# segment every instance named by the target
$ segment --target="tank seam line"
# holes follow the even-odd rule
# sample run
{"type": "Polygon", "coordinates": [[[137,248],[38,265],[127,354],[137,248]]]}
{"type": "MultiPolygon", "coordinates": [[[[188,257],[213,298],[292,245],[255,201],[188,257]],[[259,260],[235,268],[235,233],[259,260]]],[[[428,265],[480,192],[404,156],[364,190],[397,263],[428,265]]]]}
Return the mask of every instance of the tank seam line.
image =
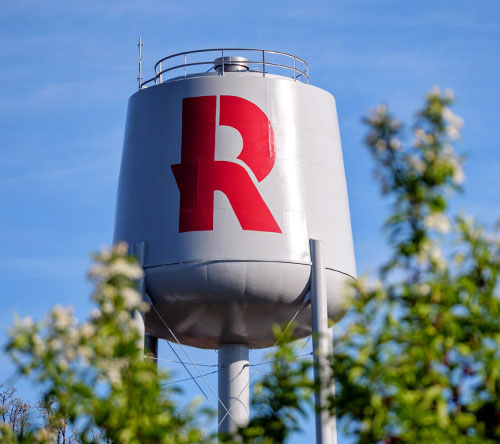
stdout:
{"type": "MultiPolygon", "coordinates": [[[[173,265],[192,264],[214,263],[223,262],[258,262],[281,263],[289,264],[306,265],[311,266],[313,262],[301,261],[295,261],[273,260],[246,259],[245,259],[216,259],[212,260],[197,260],[183,261],[173,262],[162,264],[143,266],[144,269],[154,268],[173,265]]],[[[325,269],[343,274],[355,280],[356,278],[348,273],[331,267],[325,267],[325,269]]]]}

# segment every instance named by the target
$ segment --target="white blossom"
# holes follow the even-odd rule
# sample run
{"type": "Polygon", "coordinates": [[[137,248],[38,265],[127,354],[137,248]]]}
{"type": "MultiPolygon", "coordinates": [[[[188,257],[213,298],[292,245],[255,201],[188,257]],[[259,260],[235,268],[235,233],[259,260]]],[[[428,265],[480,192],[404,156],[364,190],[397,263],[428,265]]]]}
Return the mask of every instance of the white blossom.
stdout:
{"type": "Polygon", "coordinates": [[[385,121],[387,117],[387,106],[383,104],[379,104],[370,114],[368,118],[369,123],[372,125],[378,125],[385,121]]]}
{"type": "Polygon", "coordinates": [[[76,356],[75,348],[69,347],[65,349],[65,351],[64,356],[67,361],[71,361],[75,360],[76,356]]]}
{"type": "Polygon", "coordinates": [[[90,361],[94,355],[94,352],[92,348],[87,346],[79,346],[77,349],[78,356],[82,359],[84,363],[88,365],[90,361]]]}
{"type": "Polygon", "coordinates": [[[425,172],[427,168],[427,166],[425,162],[419,157],[415,156],[409,156],[405,159],[410,167],[415,170],[419,173],[421,174],[425,172]]]}
{"type": "Polygon", "coordinates": [[[445,129],[446,134],[452,139],[457,139],[460,135],[460,130],[464,123],[463,119],[454,113],[447,107],[443,107],[441,112],[443,119],[447,121],[447,125],[445,129]]]}
{"type": "Polygon", "coordinates": [[[99,253],[99,259],[103,261],[108,261],[110,258],[111,260],[112,253],[112,249],[108,246],[104,245],[102,246],[101,247],[99,253]]]}
{"type": "Polygon", "coordinates": [[[453,89],[449,88],[448,88],[444,90],[444,97],[448,100],[454,100],[454,93],[453,89]]]}
{"type": "Polygon", "coordinates": [[[128,288],[124,288],[121,292],[121,294],[124,300],[125,304],[127,308],[131,308],[135,307],[140,303],[141,299],[139,293],[135,290],[129,287],[128,288]]]}
{"type": "Polygon", "coordinates": [[[383,290],[383,284],[381,280],[380,279],[376,279],[372,282],[371,283],[371,290],[374,291],[379,291],[383,290]]]}
{"type": "Polygon", "coordinates": [[[387,144],[385,140],[384,139],[380,139],[376,141],[375,147],[378,151],[382,151],[386,150],[387,146],[387,144]]]}
{"type": "Polygon", "coordinates": [[[387,106],[384,104],[379,104],[375,109],[375,113],[380,116],[385,116],[387,113],[387,106]]]}
{"type": "Polygon", "coordinates": [[[114,312],[114,308],[111,302],[107,301],[102,304],[102,311],[103,313],[108,315],[114,312]]]}
{"type": "Polygon", "coordinates": [[[458,185],[462,184],[465,179],[465,174],[464,174],[462,166],[458,160],[452,158],[451,165],[453,169],[452,181],[457,185],[458,185]]]}
{"type": "Polygon", "coordinates": [[[62,371],[66,371],[69,367],[68,363],[64,357],[62,356],[57,356],[55,360],[56,362],[57,367],[62,371]]]}
{"type": "Polygon", "coordinates": [[[397,119],[391,117],[389,118],[387,123],[389,128],[393,131],[394,131],[398,130],[401,126],[401,122],[397,119]]]}
{"type": "Polygon", "coordinates": [[[396,151],[400,149],[401,148],[401,144],[398,138],[392,137],[389,142],[389,147],[394,151],[396,151]]]}
{"type": "Polygon", "coordinates": [[[93,320],[95,320],[101,317],[102,314],[100,310],[96,308],[94,308],[90,313],[90,318],[93,320]]]}
{"type": "Polygon", "coordinates": [[[36,356],[40,357],[46,352],[46,348],[45,344],[42,339],[38,334],[34,334],[32,338],[33,344],[33,352],[36,356]]]}
{"type": "Polygon", "coordinates": [[[463,126],[464,122],[463,119],[451,111],[451,109],[447,107],[443,107],[441,111],[442,117],[452,125],[459,129],[463,126]]]}
{"type": "Polygon", "coordinates": [[[417,256],[417,260],[420,264],[424,264],[430,261],[434,262],[435,265],[440,269],[444,269],[446,266],[441,250],[435,245],[433,241],[428,239],[424,243],[421,250],[417,256]]]}
{"type": "Polygon", "coordinates": [[[427,94],[427,98],[430,98],[428,99],[439,97],[439,96],[441,93],[441,91],[439,87],[435,85],[431,89],[427,94]]]}
{"type": "Polygon", "coordinates": [[[74,326],[73,327],[68,329],[65,333],[65,338],[71,343],[75,343],[79,341],[80,337],[80,333],[78,329],[74,326]]]}
{"type": "Polygon", "coordinates": [[[90,267],[88,274],[89,278],[93,279],[104,278],[108,276],[108,272],[107,267],[101,264],[95,264],[90,267]]]}
{"type": "Polygon", "coordinates": [[[423,144],[432,144],[434,140],[434,136],[433,135],[428,133],[424,130],[421,128],[417,128],[414,132],[416,139],[414,142],[415,147],[416,146],[420,146],[423,144]]]}
{"type": "Polygon", "coordinates": [[[59,338],[51,338],[48,343],[48,345],[53,353],[58,353],[63,350],[63,341],[59,338]]]}
{"type": "Polygon", "coordinates": [[[60,330],[66,329],[71,325],[75,323],[75,319],[72,315],[72,307],[67,307],[65,308],[57,304],[52,310],[51,315],[55,322],[55,327],[60,330]]]}
{"type": "Polygon", "coordinates": [[[445,129],[446,134],[450,139],[454,139],[455,140],[459,138],[460,134],[460,132],[458,128],[452,125],[447,125],[445,129]]]}
{"type": "Polygon", "coordinates": [[[422,283],[417,286],[417,291],[420,296],[426,296],[430,293],[431,289],[430,285],[426,283],[422,283]]]}
{"type": "Polygon", "coordinates": [[[122,322],[128,322],[131,320],[131,316],[128,311],[122,311],[117,315],[117,319],[122,322]]]}
{"type": "Polygon", "coordinates": [[[443,233],[447,233],[450,229],[450,224],[448,219],[443,213],[437,212],[433,212],[429,214],[424,218],[424,225],[429,229],[433,229],[439,232],[443,233]]]}
{"type": "Polygon", "coordinates": [[[438,269],[443,270],[446,268],[446,263],[443,256],[442,252],[439,248],[435,247],[431,252],[431,258],[437,267],[438,269]]]}
{"type": "Polygon", "coordinates": [[[130,263],[125,260],[120,258],[110,264],[108,268],[110,275],[123,275],[131,279],[139,279],[143,277],[143,270],[139,265],[130,263]]]}
{"type": "Polygon", "coordinates": [[[433,150],[427,149],[429,150],[425,150],[423,155],[426,161],[430,162],[434,160],[436,156],[436,155],[433,150]]]}
{"type": "Polygon", "coordinates": [[[115,359],[111,360],[107,360],[104,364],[105,374],[108,380],[112,385],[116,386],[121,385],[122,379],[121,372],[123,368],[126,363],[123,361],[119,361],[115,359]]]}
{"type": "MultiPolygon", "coordinates": [[[[83,339],[88,339],[94,335],[96,331],[95,326],[88,322],[84,322],[80,327],[80,334],[83,339]]],[[[100,312],[97,310],[99,314],[100,316],[100,312]]]]}
{"type": "Polygon", "coordinates": [[[54,431],[51,430],[43,427],[39,427],[36,432],[35,437],[37,443],[48,443],[53,442],[53,441],[55,437],[54,431]]]}
{"type": "Polygon", "coordinates": [[[128,252],[128,245],[127,243],[122,241],[118,243],[113,246],[113,252],[118,255],[123,256],[127,254],[128,252]]]}
{"type": "Polygon", "coordinates": [[[28,317],[25,317],[19,321],[16,322],[16,325],[22,327],[27,328],[29,329],[33,327],[34,325],[33,319],[31,317],[27,316],[28,317]]]}

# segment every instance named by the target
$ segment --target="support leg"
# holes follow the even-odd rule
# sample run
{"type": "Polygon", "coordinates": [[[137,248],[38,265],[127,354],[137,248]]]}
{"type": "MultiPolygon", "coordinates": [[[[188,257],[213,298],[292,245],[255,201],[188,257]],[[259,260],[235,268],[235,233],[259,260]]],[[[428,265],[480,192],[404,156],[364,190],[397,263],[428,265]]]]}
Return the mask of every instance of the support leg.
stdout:
{"type": "Polygon", "coordinates": [[[152,358],[157,365],[158,351],[158,338],[148,334],[145,334],[144,341],[144,352],[145,356],[152,358]]]}
{"type": "MultiPolygon", "coordinates": [[[[144,356],[145,341],[147,336],[145,333],[145,313],[137,311],[133,312],[133,320],[138,332],[140,336],[138,342],[138,346],[142,351],[144,356]]],[[[142,243],[137,243],[130,246],[130,254],[134,255],[137,258],[139,265],[144,266],[145,256],[146,242],[140,242],[142,243]]],[[[141,296],[142,300],[147,300],[148,297],[146,293],[145,279],[143,277],[137,281],[137,290],[141,296]]]]}
{"type": "Polygon", "coordinates": [[[231,433],[236,430],[238,426],[243,426],[247,424],[249,420],[249,353],[247,344],[220,344],[218,352],[218,362],[219,366],[218,375],[218,391],[220,400],[224,405],[219,404],[218,411],[220,433],[231,433]],[[226,408],[231,412],[227,414],[226,408]]]}
{"type": "Polygon", "coordinates": [[[313,348],[315,365],[314,370],[315,381],[319,387],[315,394],[316,416],[316,444],[332,444],[336,442],[334,440],[332,418],[329,412],[326,408],[328,403],[328,399],[331,394],[331,380],[330,369],[327,358],[331,350],[331,341],[328,329],[327,299],[326,276],[322,249],[323,245],[320,240],[311,240],[311,254],[312,262],[311,285],[311,304],[313,320],[313,348]]]}
{"type": "MultiPolygon", "coordinates": [[[[332,444],[337,444],[337,429],[336,416],[334,411],[330,418],[332,438],[332,444]]],[[[334,354],[333,345],[333,327],[328,329],[328,338],[330,343],[329,346],[330,353],[334,354]]],[[[328,388],[330,391],[329,395],[333,397],[335,396],[335,375],[330,375],[332,383],[328,388]]]]}

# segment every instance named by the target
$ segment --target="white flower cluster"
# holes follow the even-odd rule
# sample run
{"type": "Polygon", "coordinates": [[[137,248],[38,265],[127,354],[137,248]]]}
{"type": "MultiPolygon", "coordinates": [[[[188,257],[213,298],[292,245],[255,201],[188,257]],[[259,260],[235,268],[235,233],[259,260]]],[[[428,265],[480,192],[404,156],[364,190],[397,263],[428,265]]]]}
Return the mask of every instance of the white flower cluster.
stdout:
{"type": "Polygon", "coordinates": [[[371,111],[368,117],[368,120],[371,125],[376,126],[382,124],[380,123],[384,123],[387,118],[387,106],[384,104],[379,104],[375,109],[371,111]]]}
{"type": "Polygon", "coordinates": [[[435,98],[439,98],[441,94],[441,92],[440,88],[436,85],[434,85],[429,91],[426,96],[428,100],[435,98]]]}
{"type": "Polygon", "coordinates": [[[89,277],[93,279],[108,279],[114,276],[120,275],[132,279],[139,279],[143,277],[143,270],[139,265],[131,263],[122,258],[117,258],[119,259],[111,260],[109,264],[97,264],[92,266],[89,271],[89,277]]]}
{"type": "Polygon", "coordinates": [[[55,328],[59,330],[65,330],[72,326],[76,325],[76,320],[73,314],[73,309],[71,306],[65,307],[59,306],[61,305],[56,305],[51,311],[50,316],[54,322],[55,328]]]}
{"type": "Polygon", "coordinates": [[[56,436],[54,430],[48,429],[50,428],[40,427],[36,432],[35,438],[37,443],[43,444],[48,443],[53,443],[56,436]]]}
{"type": "MultiPolygon", "coordinates": [[[[13,356],[26,372],[39,371],[43,374],[53,372],[61,379],[86,381],[89,373],[99,377],[103,382],[115,387],[121,385],[124,373],[134,358],[143,359],[138,345],[136,355],[116,356],[116,349],[131,350],[130,344],[138,341],[137,327],[134,318],[138,311],[146,310],[148,306],[142,301],[139,293],[132,286],[134,280],[143,277],[142,267],[127,260],[127,247],[123,243],[110,249],[102,249],[96,259],[98,265],[92,269],[91,274],[97,282],[94,298],[99,307],[92,312],[89,321],[78,324],[71,307],[55,306],[43,321],[36,323],[29,317],[16,321],[15,326],[10,332],[13,356]],[[113,281],[112,278],[117,276],[129,279],[117,279],[113,281]],[[46,365],[50,360],[51,366],[46,365]]],[[[40,437],[40,443],[46,438],[40,437]]]]}
{"type": "Polygon", "coordinates": [[[370,131],[366,139],[366,143],[374,147],[377,152],[382,153],[388,149],[394,151],[401,149],[401,142],[396,136],[390,136],[390,134],[394,133],[401,127],[401,123],[396,119],[392,118],[388,113],[386,105],[380,104],[368,114],[367,119],[368,122],[374,129],[370,131]],[[376,128],[382,125],[388,129],[387,139],[383,137],[379,137],[379,130],[376,128]]]}
{"type": "Polygon", "coordinates": [[[423,245],[421,250],[417,257],[417,261],[422,265],[426,264],[430,262],[435,264],[438,269],[443,270],[446,268],[446,263],[443,256],[441,249],[431,240],[427,239],[423,245]]]}
{"type": "Polygon", "coordinates": [[[450,229],[450,223],[447,217],[443,213],[439,212],[432,212],[424,218],[424,224],[428,229],[435,230],[441,233],[448,233],[450,229]]]}
{"type": "Polygon", "coordinates": [[[431,291],[431,288],[429,284],[427,283],[420,283],[418,284],[417,285],[417,292],[419,296],[428,296],[431,291]]]}
{"type": "Polygon", "coordinates": [[[456,157],[453,157],[448,159],[448,163],[451,167],[453,170],[453,174],[452,179],[455,184],[458,185],[462,184],[465,179],[465,175],[461,164],[457,159],[456,157]]]}
{"type": "Polygon", "coordinates": [[[102,280],[111,278],[114,276],[121,275],[130,279],[139,279],[143,277],[143,270],[138,264],[127,261],[125,257],[128,252],[128,245],[124,242],[120,242],[111,248],[107,247],[101,247],[100,251],[96,258],[97,263],[91,267],[88,274],[91,279],[102,280]]]}
{"type": "Polygon", "coordinates": [[[120,359],[114,358],[116,359],[109,359],[103,362],[101,368],[103,369],[105,377],[110,384],[115,387],[119,387],[122,383],[122,372],[126,367],[128,363],[126,359],[120,359]]]}
{"type": "Polygon", "coordinates": [[[415,137],[413,141],[413,145],[416,147],[420,147],[433,144],[435,142],[435,138],[433,134],[426,132],[422,127],[421,129],[420,127],[415,129],[414,134],[415,137]]]}
{"type": "Polygon", "coordinates": [[[460,160],[456,155],[453,148],[450,144],[445,144],[443,151],[443,160],[453,171],[452,180],[456,185],[460,185],[464,181],[465,177],[460,160]]]}
{"type": "Polygon", "coordinates": [[[380,104],[368,113],[367,119],[368,123],[373,126],[378,126],[385,123],[390,130],[394,131],[398,130],[401,126],[401,122],[397,119],[393,118],[388,114],[388,110],[386,104],[380,104]]]}
{"type": "Polygon", "coordinates": [[[419,157],[417,156],[411,155],[406,157],[406,161],[409,167],[414,170],[421,174],[425,172],[427,168],[427,164],[419,157]]]}
{"type": "Polygon", "coordinates": [[[443,118],[447,123],[446,128],[446,134],[452,139],[458,139],[460,135],[460,131],[463,126],[464,122],[462,118],[461,118],[450,110],[449,108],[445,106],[441,109],[441,114],[443,118]]]}
{"type": "MultiPolygon", "coordinates": [[[[441,89],[437,86],[435,84],[427,94],[427,99],[440,98],[441,96],[441,89]]],[[[454,98],[454,91],[450,88],[446,88],[443,93],[443,97],[447,100],[453,100],[454,98]]]]}

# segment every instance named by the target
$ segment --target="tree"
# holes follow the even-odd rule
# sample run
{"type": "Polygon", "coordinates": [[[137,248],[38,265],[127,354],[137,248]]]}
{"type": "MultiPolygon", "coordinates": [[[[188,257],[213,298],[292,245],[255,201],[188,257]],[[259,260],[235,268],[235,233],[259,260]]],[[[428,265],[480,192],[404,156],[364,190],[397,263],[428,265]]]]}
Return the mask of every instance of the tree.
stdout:
{"type": "Polygon", "coordinates": [[[13,387],[8,387],[4,388],[4,384],[0,384],[0,428],[7,428],[17,435],[21,439],[26,435],[30,427],[32,418],[31,419],[32,410],[31,405],[25,402],[21,398],[15,397],[16,389],[13,387]]]}
{"type": "MultiPolygon", "coordinates": [[[[45,389],[41,406],[46,419],[45,424],[32,430],[24,442],[50,442],[63,438],[69,424],[77,441],[85,444],[99,442],[132,443],[186,443],[199,442],[203,436],[195,418],[205,414],[195,408],[180,412],[170,397],[174,389],[162,386],[168,375],[158,370],[151,361],[143,359],[139,342],[140,338],[133,321],[134,312],[147,309],[135,288],[135,279],[142,277],[142,270],[133,257],[127,255],[127,245],[119,244],[109,250],[103,250],[95,256],[96,263],[88,275],[97,283],[93,298],[97,305],[88,321],[78,324],[70,309],[56,306],[42,322],[34,322],[29,318],[17,322],[11,332],[11,340],[7,347],[20,373],[37,381],[45,389]]],[[[18,442],[19,434],[3,430],[4,436],[0,435],[0,442],[18,442]]]]}
{"type": "MultiPolygon", "coordinates": [[[[457,216],[452,224],[446,214],[450,192],[459,189],[463,180],[462,159],[453,152],[462,122],[450,109],[453,99],[451,92],[430,91],[412,129],[414,139],[404,144],[404,126],[381,104],[365,120],[369,130],[366,142],[374,158],[382,193],[392,199],[392,212],[385,225],[392,254],[389,261],[381,266],[378,281],[360,279],[349,288],[348,313],[335,340],[331,364],[338,392],[329,407],[341,419],[347,434],[357,443],[494,443],[500,439],[500,342],[498,280],[500,265],[500,240],[466,216],[457,216]]],[[[164,385],[169,376],[142,357],[133,320],[134,312],[148,309],[134,287],[143,272],[122,243],[97,254],[90,275],[96,286],[93,298],[98,306],[88,321],[78,324],[68,309],[56,306],[42,323],[26,319],[15,322],[8,349],[20,373],[36,380],[44,389],[43,406],[48,418],[64,418],[63,428],[69,427],[79,443],[212,443],[216,437],[203,434],[201,424],[209,414],[194,405],[182,412],[172,400],[172,387],[164,385]]],[[[297,420],[310,411],[310,394],[315,388],[309,378],[310,362],[297,360],[289,331],[276,330],[279,341],[272,370],[257,383],[253,403],[255,412],[248,426],[240,428],[234,436],[221,437],[222,441],[258,444],[282,443],[298,429],[297,420]]],[[[0,443],[55,443],[54,422],[50,420],[19,432],[11,427],[0,427],[0,443]]]]}
{"type": "Polygon", "coordinates": [[[73,434],[70,427],[71,419],[67,416],[60,416],[56,404],[56,400],[53,398],[44,397],[44,399],[40,400],[37,405],[37,410],[42,420],[42,426],[52,437],[53,441],[57,444],[72,444],[76,442],[76,438],[73,434]]]}
{"type": "Polygon", "coordinates": [[[448,194],[460,186],[464,178],[460,158],[453,152],[453,144],[458,138],[462,121],[449,108],[453,101],[452,93],[434,89],[428,94],[425,106],[418,114],[413,130],[414,139],[406,146],[399,140],[404,127],[381,104],[364,122],[370,127],[366,142],[375,160],[375,171],[383,193],[392,199],[392,213],[385,224],[393,256],[380,270],[379,280],[371,284],[364,278],[355,283],[350,301],[349,325],[336,339],[332,367],[337,379],[337,396],[331,403],[339,416],[345,419],[346,431],[358,443],[492,443],[500,440],[500,338],[498,280],[500,265],[500,241],[470,218],[460,214],[451,225],[446,215],[448,194]],[[448,261],[443,251],[452,259],[448,261]]]}

